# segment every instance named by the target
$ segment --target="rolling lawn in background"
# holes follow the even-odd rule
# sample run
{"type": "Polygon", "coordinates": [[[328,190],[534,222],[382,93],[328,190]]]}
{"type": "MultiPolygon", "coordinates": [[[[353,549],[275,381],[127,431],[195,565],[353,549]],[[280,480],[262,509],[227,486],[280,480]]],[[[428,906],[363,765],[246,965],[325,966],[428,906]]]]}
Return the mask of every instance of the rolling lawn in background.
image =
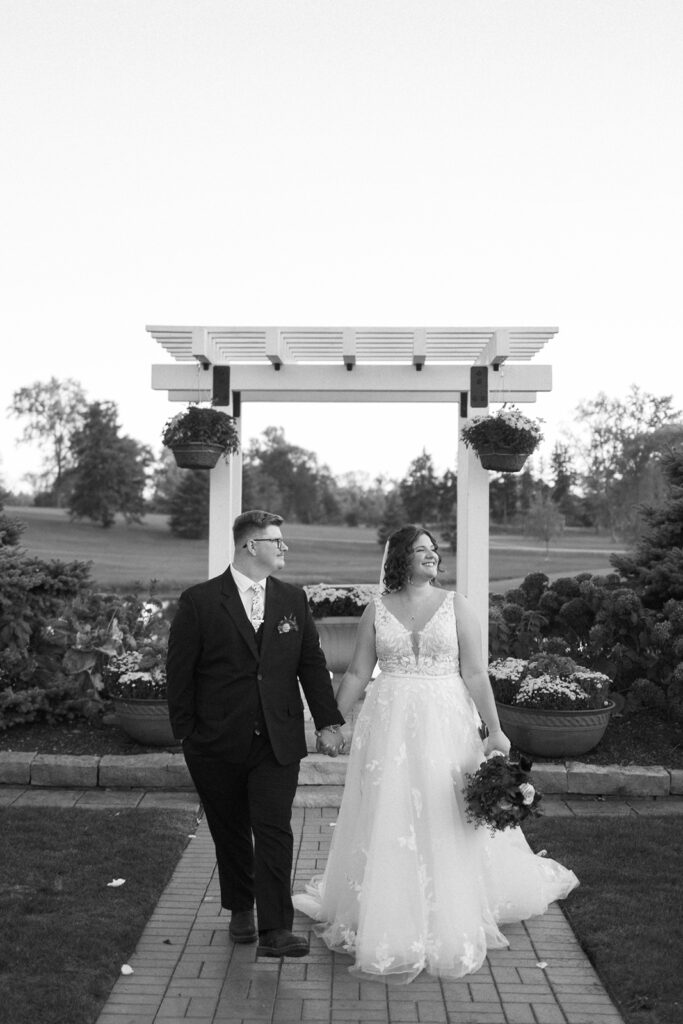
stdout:
{"type": "MultiPolygon", "coordinates": [[[[169,532],[166,515],[148,514],[140,525],[127,526],[119,520],[108,530],[86,521],[72,522],[64,510],[26,507],[5,509],[27,525],[21,544],[31,554],[48,559],[83,560],[92,562],[92,575],[97,584],[107,588],[126,589],[136,584],[146,588],[150,580],[156,579],[160,595],[172,596],[184,587],[206,578],[208,542],[178,539],[169,532]]],[[[377,582],[381,553],[374,528],[358,527],[307,525],[286,522],[282,530],[290,548],[282,578],[296,583],[335,582],[377,582]]],[[[550,575],[571,575],[584,571],[603,573],[610,570],[609,553],[619,549],[606,538],[582,531],[568,531],[552,544],[547,558],[544,546],[531,538],[512,535],[492,535],[490,547],[490,577],[492,590],[501,591],[516,585],[529,572],[540,571],[550,575]]],[[[446,545],[442,545],[444,572],[440,580],[447,585],[454,585],[456,556],[446,545]]]]}

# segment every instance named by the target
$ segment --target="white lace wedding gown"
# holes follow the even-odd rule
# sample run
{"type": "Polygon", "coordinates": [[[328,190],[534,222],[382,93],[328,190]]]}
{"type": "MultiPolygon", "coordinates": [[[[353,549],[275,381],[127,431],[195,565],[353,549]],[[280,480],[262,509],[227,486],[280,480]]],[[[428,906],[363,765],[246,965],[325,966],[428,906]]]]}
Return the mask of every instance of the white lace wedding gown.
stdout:
{"type": "Polygon", "coordinates": [[[497,925],[544,913],[551,901],[565,897],[579,883],[574,873],[552,860],[533,854],[519,828],[491,834],[466,822],[462,792],[466,773],[475,771],[484,757],[477,713],[460,674],[452,591],[447,596],[420,633],[409,633],[376,596],[376,643],[380,674],[370,683],[355,727],[343,798],[324,875],[313,879],[305,894],[294,895],[295,907],[321,923],[314,928],[330,948],[354,956],[351,973],[362,978],[407,983],[423,971],[454,978],[478,970],[488,949],[509,945],[497,925]]]}

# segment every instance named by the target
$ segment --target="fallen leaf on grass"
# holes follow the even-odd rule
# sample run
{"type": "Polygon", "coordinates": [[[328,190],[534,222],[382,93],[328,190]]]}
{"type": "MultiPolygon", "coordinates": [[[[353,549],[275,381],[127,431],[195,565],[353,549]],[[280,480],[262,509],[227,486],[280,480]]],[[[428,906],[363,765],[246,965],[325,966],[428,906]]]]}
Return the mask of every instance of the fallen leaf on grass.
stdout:
{"type": "Polygon", "coordinates": [[[134,973],[134,969],[128,964],[123,964],[121,967],[121,975],[131,975],[134,973]]]}
{"type": "Polygon", "coordinates": [[[544,961],[538,961],[536,965],[538,968],[543,969],[547,968],[548,964],[544,961]]]}
{"type": "Polygon", "coordinates": [[[114,878],[111,882],[107,883],[107,887],[118,887],[124,884],[126,880],[122,878],[114,878]]]}

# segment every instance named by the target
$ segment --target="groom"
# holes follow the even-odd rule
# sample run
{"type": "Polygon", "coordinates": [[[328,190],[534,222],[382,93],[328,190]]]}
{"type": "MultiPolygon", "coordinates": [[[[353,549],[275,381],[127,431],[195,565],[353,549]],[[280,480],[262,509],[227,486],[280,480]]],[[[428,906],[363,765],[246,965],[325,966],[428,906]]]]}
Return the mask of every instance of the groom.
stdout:
{"type": "Polygon", "coordinates": [[[281,534],[282,517],[257,509],[240,514],[233,523],[234,561],[222,575],[183,591],[170,631],[167,666],[168,704],[174,735],[182,741],[185,760],[201,800],[216,850],[222,906],[231,910],[229,933],[235,943],[255,942],[254,900],[258,919],[258,956],[306,956],[310,950],[306,937],[291,934],[293,911],[290,889],[293,848],[291,811],[298,780],[299,762],[307,753],[300,682],[324,750],[335,756],[343,745],[340,726],[344,721],[337,708],[318,636],[303,589],[271,578],[284,567],[286,546],[281,534]]]}

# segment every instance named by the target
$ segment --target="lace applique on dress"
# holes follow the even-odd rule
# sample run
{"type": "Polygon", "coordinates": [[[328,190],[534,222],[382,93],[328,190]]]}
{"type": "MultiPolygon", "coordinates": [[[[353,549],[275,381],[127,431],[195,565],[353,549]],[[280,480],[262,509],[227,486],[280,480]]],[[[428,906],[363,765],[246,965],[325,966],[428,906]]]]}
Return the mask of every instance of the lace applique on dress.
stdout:
{"type": "Polygon", "coordinates": [[[386,606],[380,596],[375,596],[375,622],[377,655],[380,669],[393,675],[447,675],[459,672],[457,631],[454,627],[454,592],[446,592],[444,599],[421,631],[409,631],[386,606]]]}

